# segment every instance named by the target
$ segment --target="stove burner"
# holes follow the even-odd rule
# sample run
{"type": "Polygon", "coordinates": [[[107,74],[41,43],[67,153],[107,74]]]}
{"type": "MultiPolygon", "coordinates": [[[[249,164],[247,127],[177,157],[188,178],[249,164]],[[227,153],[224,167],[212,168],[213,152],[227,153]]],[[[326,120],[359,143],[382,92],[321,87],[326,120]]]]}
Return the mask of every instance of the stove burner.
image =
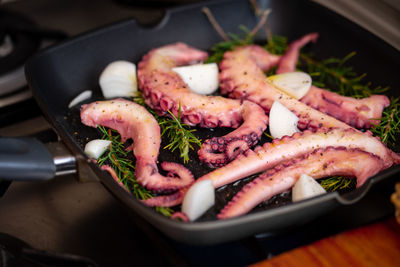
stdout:
{"type": "Polygon", "coordinates": [[[14,95],[9,95],[12,93],[26,86],[26,83],[23,66],[27,59],[38,50],[41,42],[39,38],[24,33],[23,29],[34,27],[34,23],[28,19],[18,14],[4,10],[0,10],[0,95],[2,98],[0,101],[0,108],[20,101],[26,100],[31,97],[31,95],[26,88],[24,93],[19,92],[14,95]]]}
{"type": "Polygon", "coordinates": [[[10,36],[4,33],[3,33],[1,38],[0,36],[0,40],[2,40],[2,44],[0,44],[0,57],[4,57],[8,55],[12,52],[13,48],[12,40],[11,40],[10,36]]]}
{"type": "Polygon", "coordinates": [[[26,86],[27,85],[24,73],[24,65],[28,58],[38,51],[41,48],[45,46],[45,39],[57,40],[65,38],[66,34],[56,31],[39,29],[34,22],[20,14],[3,9],[0,9],[0,108],[32,98],[32,94],[26,86]]]}
{"type": "Polygon", "coordinates": [[[2,53],[0,53],[0,75],[3,75],[20,67],[25,63],[28,58],[38,50],[42,39],[28,33],[29,30],[35,27],[35,25],[32,21],[17,13],[4,10],[0,10],[0,40],[2,53]]]}

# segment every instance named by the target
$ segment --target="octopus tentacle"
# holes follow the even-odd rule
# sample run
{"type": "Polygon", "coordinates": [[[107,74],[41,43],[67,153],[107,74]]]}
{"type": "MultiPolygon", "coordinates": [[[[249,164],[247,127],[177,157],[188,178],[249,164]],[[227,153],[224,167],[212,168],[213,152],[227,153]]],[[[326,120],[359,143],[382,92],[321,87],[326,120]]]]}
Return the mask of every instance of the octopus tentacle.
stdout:
{"type": "MultiPolygon", "coordinates": [[[[344,147],[349,150],[356,149],[364,151],[381,159],[382,163],[382,170],[390,167],[391,165],[400,163],[400,156],[386,147],[380,140],[371,136],[367,133],[362,133],[353,128],[344,129],[340,128],[334,128],[330,129],[319,129],[314,132],[309,130],[289,136],[285,136],[280,139],[273,140],[272,143],[266,143],[261,146],[257,146],[254,151],[250,149],[245,152],[226,165],[220,168],[206,174],[196,180],[196,182],[209,179],[213,182],[214,189],[220,187],[251,175],[265,171],[278,165],[283,162],[287,162],[277,168],[284,168],[285,164],[303,155],[311,153],[317,149],[326,149],[330,147],[344,147]]],[[[181,203],[176,198],[167,206],[173,206],[181,203]]],[[[169,199],[165,198],[162,202],[168,203],[169,199]]],[[[179,195],[183,201],[184,194],[179,195]]],[[[359,180],[359,185],[364,181],[359,180]]],[[[185,193],[184,188],[180,191],[185,193]]]]}
{"type": "Polygon", "coordinates": [[[138,182],[145,187],[155,192],[172,192],[191,184],[194,180],[193,176],[190,171],[181,165],[176,163],[162,163],[161,167],[170,173],[166,177],[158,173],[157,161],[161,139],[159,125],[152,115],[143,107],[133,102],[123,99],[115,99],[107,101],[98,101],[82,106],[81,113],[81,119],[84,124],[88,126],[95,127],[99,125],[105,126],[116,130],[120,133],[123,143],[128,139],[133,139],[133,143],[131,147],[136,158],[136,167],[135,174],[138,182]]]}
{"type": "MultiPolygon", "coordinates": [[[[319,88],[315,86],[311,86],[310,90],[307,93],[300,101],[307,105],[319,110],[332,116],[354,127],[361,128],[368,128],[380,122],[377,119],[381,118],[383,110],[385,107],[389,106],[390,102],[388,97],[383,95],[374,95],[361,99],[356,99],[351,97],[347,97],[319,88]]],[[[297,40],[292,42],[285,54],[282,57],[279,63],[276,73],[282,73],[295,71],[300,49],[310,41],[315,42],[318,36],[318,33],[310,33],[297,40]]]]}
{"type": "Polygon", "coordinates": [[[124,190],[129,191],[125,186],[120,180],[118,177],[117,173],[115,171],[111,166],[107,165],[103,165],[102,164],[101,169],[107,171],[111,176],[124,190]]]}
{"type": "Polygon", "coordinates": [[[189,218],[185,213],[181,212],[174,212],[171,216],[170,218],[173,219],[178,219],[185,222],[189,222],[190,220],[189,218]]]}
{"type": "Polygon", "coordinates": [[[314,86],[312,86],[309,91],[300,101],[312,107],[328,114],[356,128],[369,128],[373,125],[376,125],[381,117],[384,108],[390,105],[389,97],[382,95],[374,95],[361,99],[354,99],[356,98],[342,96],[314,86]]]}
{"type": "MultiPolygon", "coordinates": [[[[183,122],[189,125],[209,128],[220,127],[239,128],[226,136],[217,138],[218,148],[214,150],[216,143],[210,140],[206,142],[203,149],[200,153],[200,159],[211,165],[220,166],[224,164],[229,160],[229,156],[224,155],[226,147],[230,142],[238,140],[248,140],[249,147],[255,144],[254,138],[259,139],[262,132],[267,128],[268,118],[262,108],[257,105],[243,101],[235,100],[217,96],[207,96],[201,95],[191,92],[186,84],[172,69],[173,67],[202,61],[207,57],[206,53],[181,43],[169,45],[154,49],[144,56],[138,67],[138,80],[146,103],[159,114],[168,114],[169,110],[177,117],[180,109],[181,118],[183,122]]],[[[278,60],[274,59],[277,65],[278,60]]]]}
{"type": "Polygon", "coordinates": [[[301,129],[311,129],[336,127],[349,128],[350,126],[336,119],[310,107],[275,88],[274,86],[267,82],[263,69],[266,64],[260,66],[255,58],[262,57],[270,54],[264,49],[255,45],[251,45],[237,48],[224,54],[224,58],[220,64],[221,71],[219,75],[221,93],[227,95],[231,98],[237,99],[248,100],[258,104],[263,108],[265,112],[269,112],[274,101],[278,101],[294,113],[299,117],[298,127],[301,129]]]}
{"type": "Polygon", "coordinates": [[[299,52],[301,48],[310,42],[316,43],[315,42],[317,41],[318,37],[318,33],[309,33],[297,40],[292,42],[285,53],[281,58],[277,68],[276,73],[280,74],[278,73],[292,72],[296,70],[296,66],[299,55],[299,52]]]}
{"type": "Polygon", "coordinates": [[[238,129],[222,137],[214,137],[205,141],[202,145],[198,152],[199,159],[204,162],[212,166],[219,167],[234,159],[237,155],[242,153],[257,143],[265,129],[263,126],[268,124],[268,118],[259,106],[249,101],[245,101],[242,106],[244,110],[241,112],[244,122],[238,129]],[[258,128],[253,126],[258,124],[258,128]]]}
{"type": "Polygon", "coordinates": [[[149,206],[154,207],[160,206],[163,207],[172,207],[181,204],[186,193],[189,188],[189,186],[187,186],[173,193],[165,195],[161,195],[157,196],[144,200],[141,202],[149,206]]]}
{"type": "Polygon", "coordinates": [[[264,171],[276,165],[285,160],[298,157],[303,154],[311,152],[316,149],[321,148],[341,146],[351,149],[357,148],[375,155],[382,159],[384,163],[384,167],[387,168],[394,164],[400,163],[400,156],[390,150],[381,142],[376,138],[364,133],[362,133],[352,128],[345,129],[337,128],[328,129],[320,129],[315,132],[309,130],[289,136],[285,136],[280,139],[273,140],[272,143],[266,143],[262,146],[258,146],[254,150],[249,150],[244,153],[228,164],[199,178],[197,181],[205,179],[211,179],[215,188],[228,184],[256,173],[264,171]]]}
{"type": "Polygon", "coordinates": [[[316,179],[336,175],[353,176],[357,177],[357,187],[361,186],[368,178],[376,174],[385,167],[381,158],[358,149],[349,149],[342,147],[336,148],[328,147],[328,148],[316,150],[310,154],[306,154],[298,158],[282,163],[274,168],[267,171],[251,182],[245,185],[240,192],[236,194],[233,198],[220,212],[217,216],[220,219],[226,219],[245,214],[260,203],[269,199],[273,196],[288,190],[293,186],[302,173],[307,174],[316,179]]]}

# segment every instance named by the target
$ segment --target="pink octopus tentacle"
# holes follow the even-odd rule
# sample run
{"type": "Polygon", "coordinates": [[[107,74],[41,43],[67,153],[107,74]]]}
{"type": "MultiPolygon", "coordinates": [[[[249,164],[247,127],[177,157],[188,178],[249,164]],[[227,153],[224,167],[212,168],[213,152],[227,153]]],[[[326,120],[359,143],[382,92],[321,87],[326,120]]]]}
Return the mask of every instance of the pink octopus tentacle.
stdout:
{"type": "Polygon", "coordinates": [[[274,101],[278,101],[283,105],[296,114],[299,118],[299,128],[304,129],[327,128],[334,127],[349,128],[350,126],[334,118],[312,108],[282,92],[269,83],[267,81],[263,71],[254,58],[254,54],[259,54],[261,58],[264,53],[270,54],[266,50],[254,45],[235,48],[235,50],[224,54],[224,58],[220,65],[220,89],[222,94],[226,94],[231,98],[248,100],[258,104],[268,113],[274,101]]]}
{"type": "Polygon", "coordinates": [[[220,219],[227,219],[245,214],[262,202],[268,200],[273,196],[288,190],[293,186],[302,173],[307,174],[316,179],[335,175],[352,176],[357,177],[357,187],[361,186],[368,178],[376,174],[384,168],[383,161],[378,157],[367,152],[356,149],[347,149],[343,147],[335,148],[328,147],[324,149],[318,149],[311,153],[295,159],[277,166],[273,169],[269,170],[244,186],[240,192],[223,208],[217,216],[220,219]]]}
{"type": "Polygon", "coordinates": [[[276,71],[277,74],[288,72],[292,72],[296,70],[296,65],[298,60],[299,54],[300,49],[304,46],[310,42],[316,43],[315,42],[317,41],[318,37],[318,33],[309,33],[297,40],[292,42],[285,53],[281,58],[276,71]]]}
{"type": "Polygon", "coordinates": [[[199,159],[204,162],[210,164],[208,165],[219,167],[234,159],[237,155],[242,153],[257,143],[265,129],[264,126],[268,125],[268,118],[259,106],[249,101],[244,101],[243,106],[242,104],[243,109],[241,113],[244,123],[236,130],[222,137],[214,137],[205,141],[202,146],[198,151],[199,159]]]}
{"type": "Polygon", "coordinates": [[[356,99],[351,97],[347,97],[313,86],[312,86],[309,91],[300,101],[312,107],[328,114],[344,122],[357,128],[368,128],[379,123],[384,108],[390,106],[390,101],[388,97],[384,95],[372,95],[366,98],[360,99],[356,99]]]}
{"type": "MultiPolygon", "coordinates": [[[[217,142],[223,149],[214,149],[215,145],[211,140],[206,142],[203,146],[203,150],[199,152],[200,159],[210,165],[220,166],[224,164],[229,160],[229,156],[219,154],[224,154],[226,147],[230,142],[242,139],[248,141],[249,146],[253,146],[260,137],[262,132],[266,129],[268,120],[262,108],[255,104],[226,98],[218,96],[206,96],[193,93],[178,75],[171,69],[176,66],[191,64],[195,62],[201,62],[207,57],[207,53],[196,49],[181,43],[176,43],[151,50],[138,65],[138,76],[139,86],[143,93],[146,103],[159,114],[166,114],[169,109],[176,117],[180,110],[181,118],[183,122],[189,125],[209,128],[220,127],[227,127],[238,128],[237,130],[223,137],[217,138],[223,142],[217,142]]],[[[276,64],[279,58],[272,55],[268,59],[276,64]]]]}
{"type": "Polygon", "coordinates": [[[183,166],[177,163],[169,162],[163,162],[161,165],[162,169],[168,172],[166,176],[161,175],[158,171],[156,163],[140,156],[136,156],[136,168],[135,175],[138,182],[148,189],[154,192],[159,193],[167,193],[175,191],[185,187],[193,182],[194,178],[190,171],[183,166]]]}
{"type": "Polygon", "coordinates": [[[103,165],[102,164],[101,169],[107,171],[116,182],[125,190],[129,192],[129,191],[125,186],[119,179],[118,176],[115,171],[111,166],[107,165],[103,165]]]}
{"type": "Polygon", "coordinates": [[[185,195],[188,189],[188,187],[184,187],[186,188],[178,190],[174,193],[166,195],[161,195],[157,196],[144,200],[140,201],[143,203],[147,205],[147,206],[154,207],[160,206],[161,207],[171,207],[176,206],[182,203],[185,195]]]}
{"type": "Polygon", "coordinates": [[[195,181],[200,181],[206,179],[211,179],[215,188],[231,183],[256,173],[264,171],[276,165],[285,160],[291,159],[319,148],[342,146],[351,149],[356,148],[368,152],[377,156],[383,160],[385,169],[394,164],[400,163],[400,156],[390,150],[381,142],[375,138],[351,128],[345,129],[335,128],[330,130],[320,129],[315,132],[309,130],[289,136],[285,136],[280,139],[273,140],[272,143],[266,143],[262,146],[255,147],[254,151],[250,150],[239,156],[233,161],[226,165],[199,178],[195,181]]]}
{"type": "MultiPolygon", "coordinates": [[[[272,143],[266,143],[262,146],[257,146],[254,151],[249,149],[244,153],[236,157],[233,161],[222,167],[206,174],[195,181],[197,182],[208,179],[212,181],[214,188],[218,188],[254,174],[262,172],[275,167],[275,170],[280,169],[284,169],[286,165],[297,158],[310,153],[317,149],[322,149],[343,147],[347,150],[361,150],[374,157],[378,157],[382,163],[380,170],[388,168],[393,164],[400,164],[400,156],[387,148],[382,142],[366,133],[362,133],[352,128],[345,129],[337,128],[332,129],[319,129],[315,132],[309,130],[289,136],[285,136],[280,139],[273,140],[272,143]]],[[[175,196],[167,206],[173,206],[181,203],[175,196]]],[[[185,193],[185,189],[181,189],[179,195],[182,201],[185,193]]],[[[360,176],[359,181],[359,185],[365,181],[361,178],[365,176],[360,176]]],[[[163,202],[168,203],[168,195],[163,202]]]]}
{"type": "Polygon", "coordinates": [[[185,222],[189,222],[190,220],[189,218],[185,213],[181,212],[176,212],[172,214],[170,218],[173,219],[177,219],[181,220],[185,222]]]}
{"type": "Polygon", "coordinates": [[[131,147],[136,158],[136,167],[135,174],[138,182],[147,188],[155,192],[172,192],[191,184],[194,180],[193,176],[190,171],[181,165],[176,163],[163,163],[161,167],[170,172],[173,171],[174,175],[164,176],[158,173],[157,161],[161,139],[160,132],[160,128],[154,117],[143,107],[133,102],[123,99],[115,99],[107,101],[98,101],[82,106],[81,111],[81,119],[84,124],[88,126],[95,127],[99,125],[105,126],[116,130],[120,133],[122,141],[129,139],[133,139],[133,143],[131,147]]]}
{"type": "MultiPolygon", "coordinates": [[[[300,101],[312,107],[330,115],[348,124],[357,128],[368,128],[380,122],[377,119],[381,118],[383,110],[385,107],[389,106],[390,102],[388,97],[383,95],[373,95],[369,97],[361,99],[356,99],[351,97],[347,97],[313,86],[312,86],[308,92],[300,101]]],[[[318,35],[317,33],[310,33],[297,40],[292,42],[285,54],[282,57],[279,63],[276,73],[295,72],[300,49],[305,45],[311,41],[316,42],[318,35]]]]}

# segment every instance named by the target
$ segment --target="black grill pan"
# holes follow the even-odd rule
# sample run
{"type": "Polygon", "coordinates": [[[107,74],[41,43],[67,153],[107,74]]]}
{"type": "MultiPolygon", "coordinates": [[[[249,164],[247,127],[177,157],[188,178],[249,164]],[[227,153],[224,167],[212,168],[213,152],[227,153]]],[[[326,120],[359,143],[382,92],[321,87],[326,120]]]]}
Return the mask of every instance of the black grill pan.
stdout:
{"type": "MultiPolygon", "coordinates": [[[[117,60],[127,60],[137,63],[150,49],[179,41],[206,50],[221,40],[201,10],[203,6],[208,6],[226,32],[240,33],[239,25],[243,25],[250,29],[256,25],[257,19],[251,6],[248,1],[218,1],[201,3],[167,10],[163,19],[153,27],[143,27],[134,20],[128,20],[87,33],[48,49],[33,57],[26,65],[26,73],[27,79],[37,101],[47,117],[67,146],[79,157],[87,158],[83,152],[83,146],[90,139],[99,137],[100,133],[95,129],[81,125],[79,117],[79,108],[68,109],[68,103],[83,90],[94,90],[95,94],[89,102],[101,99],[98,79],[101,72],[108,63],[117,60]]],[[[189,223],[172,220],[143,205],[134,197],[118,186],[108,174],[102,171],[94,163],[89,163],[105,187],[126,206],[170,237],[180,241],[197,244],[212,244],[237,239],[258,233],[273,233],[303,224],[321,215],[336,216],[328,212],[334,210],[347,209],[362,199],[369,197],[369,191],[378,185],[393,186],[394,180],[400,170],[400,166],[393,167],[373,177],[359,189],[346,194],[331,193],[305,201],[293,204],[285,202],[285,195],[280,198],[282,203],[274,206],[264,205],[244,216],[219,222],[214,216],[224,203],[224,195],[238,191],[236,187],[230,186],[217,192],[217,205],[197,222],[189,223]]],[[[320,32],[320,37],[317,43],[309,46],[317,58],[342,57],[353,51],[357,51],[357,55],[351,62],[358,73],[368,73],[367,79],[376,84],[388,85],[391,89],[386,93],[391,96],[398,96],[400,83],[397,72],[400,68],[400,55],[398,51],[372,34],[333,12],[312,2],[296,0],[263,0],[258,3],[263,8],[271,8],[272,12],[268,20],[272,33],[287,36],[290,41],[310,32],[320,32]]],[[[188,166],[197,178],[209,170],[198,162],[194,152],[188,166]]],[[[161,150],[160,161],[170,160],[178,160],[177,155],[161,150]]],[[[198,135],[204,139],[211,135],[208,130],[198,129],[198,135]]],[[[258,41],[266,40],[261,32],[257,37],[258,41]]],[[[217,130],[221,134],[227,130],[217,130]]]]}

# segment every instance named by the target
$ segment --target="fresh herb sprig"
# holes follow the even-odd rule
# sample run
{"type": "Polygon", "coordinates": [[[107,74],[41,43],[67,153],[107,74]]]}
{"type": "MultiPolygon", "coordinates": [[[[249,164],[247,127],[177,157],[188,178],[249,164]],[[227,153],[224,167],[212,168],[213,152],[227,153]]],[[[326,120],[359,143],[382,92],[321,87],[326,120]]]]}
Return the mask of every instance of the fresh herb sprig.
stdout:
{"type": "Polygon", "coordinates": [[[187,129],[187,125],[182,123],[180,119],[181,117],[181,107],[179,104],[179,112],[177,117],[170,111],[168,111],[172,119],[167,120],[163,120],[160,124],[162,128],[162,136],[166,135],[171,142],[163,148],[168,149],[173,152],[178,148],[180,152],[180,157],[183,158],[184,163],[187,163],[189,160],[189,149],[194,149],[193,144],[197,144],[200,148],[201,144],[201,140],[196,137],[193,133],[196,129],[187,129]]]}
{"type": "MultiPolygon", "coordinates": [[[[107,151],[99,158],[97,162],[100,167],[104,164],[111,163],[110,165],[115,171],[121,183],[131,192],[139,199],[145,200],[150,198],[155,195],[150,191],[145,188],[138,183],[134,174],[135,167],[132,162],[128,157],[128,153],[133,153],[126,150],[124,145],[121,141],[121,138],[117,131],[108,128],[108,130],[101,126],[98,127],[103,134],[102,139],[112,141],[107,151]]],[[[173,210],[169,208],[163,207],[156,207],[156,211],[166,216],[172,216],[173,210]]]]}
{"type": "MultiPolygon", "coordinates": [[[[240,34],[236,34],[228,33],[232,40],[220,42],[216,44],[210,49],[211,55],[206,59],[205,63],[218,63],[222,61],[225,52],[234,50],[237,47],[241,46],[254,44],[254,37],[251,33],[243,24],[240,28],[243,32],[240,34]]],[[[287,49],[288,45],[286,37],[277,35],[272,35],[269,42],[263,47],[271,53],[278,55],[283,54],[287,49]]]]}
{"type": "Polygon", "coordinates": [[[388,90],[390,88],[378,86],[373,88],[370,82],[366,83],[362,80],[366,77],[365,73],[360,75],[356,73],[352,67],[346,64],[349,60],[355,56],[357,52],[352,52],[342,58],[336,58],[332,57],[324,60],[318,61],[314,59],[309,55],[304,53],[300,53],[300,61],[299,59],[300,68],[309,73],[313,79],[313,85],[336,92],[341,95],[357,98],[362,98],[371,96],[373,94],[380,94],[388,90]]]}
{"type": "Polygon", "coordinates": [[[210,49],[211,51],[211,55],[206,59],[205,63],[218,63],[222,61],[224,53],[228,51],[231,51],[237,47],[247,45],[255,43],[253,37],[250,33],[249,29],[242,25],[239,27],[242,32],[240,34],[236,34],[228,33],[228,35],[231,39],[231,40],[220,42],[216,44],[210,49]]]}
{"type": "Polygon", "coordinates": [[[345,189],[348,190],[356,187],[356,179],[345,177],[339,176],[335,176],[333,177],[327,178],[320,181],[320,185],[327,191],[332,192],[345,189]]]}
{"type": "Polygon", "coordinates": [[[380,137],[381,141],[387,144],[395,142],[400,132],[400,98],[392,98],[390,102],[390,106],[385,109],[382,114],[380,121],[380,123],[372,127],[371,130],[375,135],[380,137]]]}
{"type": "MultiPolygon", "coordinates": [[[[353,51],[341,59],[337,58],[331,58],[320,61],[315,60],[309,55],[301,53],[299,54],[303,64],[300,63],[300,68],[304,68],[313,78],[313,85],[320,87],[336,92],[341,95],[357,98],[363,98],[368,97],[374,94],[382,94],[390,88],[380,86],[372,87],[370,82],[363,83],[363,80],[366,76],[366,74],[359,75],[354,71],[352,67],[345,65],[349,60],[357,54],[353,51]]],[[[381,139],[381,141],[387,144],[396,142],[396,138],[400,133],[400,98],[391,98],[389,107],[385,108],[379,123],[371,128],[372,132],[381,139]]]]}
{"type": "Polygon", "coordinates": [[[271,53],[276,55],[280,55],[284,54],[288,47],[288,42],[287,37],[282,36],[278,35],[272,35],[270,39],[264,47],[267,51],[271,53]]]}
{"type": "Polygon", "coordinates": [[[187,163],[189,160],[189,150],[192,149],[193,151],[195,145],[201,146],[201,139],[198,139],[193,133],[197,129],[189,129],[191,127],[181,122],[181,106],[179,103],[178,116],[177,118],[171,111],[168,111],[170,117],[157,115],[153,110],[146,105],[143,96],[139,93],[134,99],[135,102],[146,107],[150,113],[154,116],[161,128],[161,136],[167,136],[170,142],[170,143],[163,148],[168,149],[173,152],[178,149],[180,153],[180,157],[183,158],[184,163],[187,163]]]}

